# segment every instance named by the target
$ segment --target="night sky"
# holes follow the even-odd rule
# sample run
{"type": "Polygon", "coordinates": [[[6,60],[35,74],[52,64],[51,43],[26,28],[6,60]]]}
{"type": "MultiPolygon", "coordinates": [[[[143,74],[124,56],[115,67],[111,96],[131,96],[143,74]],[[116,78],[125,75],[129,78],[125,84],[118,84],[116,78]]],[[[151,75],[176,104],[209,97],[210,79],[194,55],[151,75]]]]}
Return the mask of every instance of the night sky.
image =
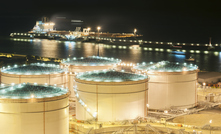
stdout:
{"type": "Polygon", "coordinates": [[[143,34],[146,40],[161,41],[186,42],[191,42],[208,43],[209,37],[212,37],[212,43],[221,43],[221,2],[210,0],[200,0],[202,1],[194,0],[132,0],[87,0],[58,0],[50,1],[34,0],[24,1],[20,0],[14,1],[5,1],[0,4],[0,34],[7,37],[12,32],[25,32],[32,29],[36,20],[40,20],[44,16],[48,17],[58,25],[54,26],[59,29],[74,30],[76,26],[87,27],[91,27],[93,32],[98,25],[102,27],[101,31],[108,32],[133,32],[133,28],[137,28],[139,34],[143,34]],[[82,20],[83,24],[77,24],[67,25],[72,19],[77,20],[82,20]],[[56,17],[66,17],[66,20],[59,21],[56,17]]]}

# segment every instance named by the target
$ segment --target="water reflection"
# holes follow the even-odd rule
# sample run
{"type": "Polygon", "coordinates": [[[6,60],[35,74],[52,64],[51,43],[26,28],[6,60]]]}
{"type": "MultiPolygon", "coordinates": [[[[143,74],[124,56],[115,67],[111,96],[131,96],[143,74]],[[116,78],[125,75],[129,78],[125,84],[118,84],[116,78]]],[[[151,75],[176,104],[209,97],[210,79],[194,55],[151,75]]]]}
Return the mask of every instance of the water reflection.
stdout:
{"type": "MultiPolygon", "coordinates": [[[[153,51],[149,51],[147,48],[145,49],[136,45],[137,46],[133,46],[119,45],[121,46],[107,44],[103,44],[99,43],[99,55],[104,56],[122,59],[122,61],[127,62],[131,62],[135,63],[140,62],[151,62],[151,61],[155,62],[159,61],[164,60],[179,62],[185,62],[185,60],[191,56],[195,59],[194,63],[198,65],[201,70],[214,71],[221,71],[221,53],[217,52],[209,52],[209,54],[199,53],[192,53],[188,55],[177,55],[169,53],[165,50],[161,51],[161,50],[155,52],[153,51]]],[[[43,40],[36,39],[31,41],[31,40],[18,41],[2,39],[0,42],[0,52],[11,53],[16,53],[20,54],[33,55],[47,57],[61,58],[74,57],[85,57],[95,55],[97,55],[98,48],[98,44],[93,43],[89,43],[60,41],[41,39],[43,40]]]]}

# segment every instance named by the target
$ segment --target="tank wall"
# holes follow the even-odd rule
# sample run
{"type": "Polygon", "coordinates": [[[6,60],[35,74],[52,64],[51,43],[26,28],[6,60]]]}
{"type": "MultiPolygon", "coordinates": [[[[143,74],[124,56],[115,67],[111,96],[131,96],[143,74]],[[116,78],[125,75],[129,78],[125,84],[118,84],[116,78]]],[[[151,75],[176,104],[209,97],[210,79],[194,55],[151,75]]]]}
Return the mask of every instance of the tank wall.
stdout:
{"type": "MultiPolygon", "coordinates": [[[[131,84],[125,85],[94,85],[82,83],[77,83],[79,97],[86,105],[87,103],[87,107],[90,108],[92,114],[98,110],[98,121],[113,121],[129,119],[133,119],[139,116],[143,117],[144,116],[146,115],[146,105],[147,99],[144,98],[147,97],[147,90],[145,93],[145,89],[147,89],[147,83],[134,84],[130,85],[131,84]]],[[[76,118],[79,120],[85,120],[90,119],[93,117],[92,116],[88,114],[81,104],[80,106],[79,102],[78,101],[77,103],[76,112],[76,118]]]]}
{"type": "Polygon", "coordinates": [[[100,66],[73,66],[75,65],[66,66],[62,64],[60,64],[61,68],[68,68],[69,72],[82,72],[91,71],[98,70],[111,69],[115,67],[114,65],[100,66]]]}
{"type": "Polygon", "coordinates": [[[58,134],[69,134],[69,105],[68,98],[64,98],[64,99],[48,102],[22,103],[0,103],[0,133],[3,134],[45,134],[49,133],[58,134]],[[45,108],[45,112],[43,112],[44,110],[45,108]]]}
{"type": "Polygon", "coordinates": [[[69,81],[68,85],[68,89],[72,92],[71,93],[69,97],[72,99],[76,98],[75,97],[75,94],[73,88],[73,87],[75,84],[74,80],[73,80],[75,76],[74,74],[70,73],[68,76],[68,81],[69,81]]]}
{"type": "Polygon", "coordinates": [[[196,98],[197,97],[196,90],[197,77],[197,73],[192,73],[192,74],[168,75],[153,75],[149,74],[150,79],[148,84],[149,88],[148,93],[148,100],[149,108],[152,109],[160,109],[165,110],[163,109],[168,109],[172,106],[179,107],[183,107],[187,108],[195,106],[197,101],[196,98]]]}
{"type": "MultiPolygon", "coordinates": [[[[116,66],[112,65],[104,66],[77,66],[71,65],[69,66],[61,63],[60,66],[62,69],[68,68],[66,69],[70,72],[84,72],[88,71],[101,70],[108,69],[112,69],[116,66]]],[[[74,91],[71,91],[71,93],[70,97],[73,98],[74,98],[75,94],[74,91]]],[[[73,83],[74,87],[76,85],[75,78],[74,76],[73,78],[73,83]]],[[[69,80],[71,80],[70,78],[69,80]]],[[[70,87],[69,89],[71,89],[70,87]]]]}
{"type": "Polygon", "coordinates": [[[57,84],[59,86],[63,85],[63,86],[67,87],[68,83],[68,79],[67,74],[63,73],[59,74],[41,75],[16,75],[1,73],[1,77],[2,83],[8,84],[15,83],[15,84],[24,83],[24,82],[27,83],[27,82],[32,83],[44,84],[47,83],[51,85],[57,84]]]}

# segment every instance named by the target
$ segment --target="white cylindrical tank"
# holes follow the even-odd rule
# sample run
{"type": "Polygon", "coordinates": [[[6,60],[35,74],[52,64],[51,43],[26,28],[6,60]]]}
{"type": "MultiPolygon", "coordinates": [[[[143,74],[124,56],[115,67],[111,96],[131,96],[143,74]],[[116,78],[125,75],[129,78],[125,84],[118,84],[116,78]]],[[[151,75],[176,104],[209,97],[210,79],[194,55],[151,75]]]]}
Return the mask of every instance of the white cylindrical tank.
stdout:
{"type": "MultiPolygon", "coordinates": [[[[104,57],[94,56],[88,56],[90,57],[72,58],[68,58],[60,63],[61,68],[65,68],[66,69],[73,74],[81,72],[92,71],[97,70],[112,69],[116,67],[121,61],[122,60],[117,59],[104,57]]],[[[70,85],[74,85],[76,84],[74,80],[72,81],[69,82],[69,87],[73,87],[70,85]]],[[[69,97],[74,98],[75,95],[73,91],[69,97]]],[[[69,88],[72,92],[74,88],[69,88]]],[[[69,76],[71,77],[73,76],[69,76]]],[[[73,77],[74,78],[74,75],[73,77]]]]}
{"type": "Polygon", "coordinates": [[[43,84],[48,83],[49,85],[53,85],[55,84],[60,86],[62,85],[66,87],[68,86],[68,81],[67,72],[65,72],[65,70],[60,68],[59,65],[50,64],[46,64],[34,63],[35,64],[19,66],[16,65],[12,67],[8,66],[9,67],[3,67],[1,70],[1,82],[5,84],[9,84],[13,83],[17,84],[25,82],[26,83],[34,83],[43,84]]]}
{"type": "Polygon", "coordinates": [[[69,134],[69,98],[68,100],[69,93],[68,89],[56,87],[45,85],[33,85],[22,83],[24,84],[19,84],[12,86],[6,86],[3,84],[1,84],[0,89],[0,133],[3,134],[69,134]]]}
{"type": "Polygon", "coordinates": [[[148,79],[146,75],[141,75],[129,73],[120,72],[112,70],[104,70],[102,71],[96,71],[80,73],[76,76],[76,85],[75,92],[77,97],[76,112],[76,118],[79,120],[86,120],[94,118],[98,121],[116,121],[130,119],[134,119],[138,117],[143,117],[147,115],[147,109],[146,105],[147,99],[147,85],[148,79]]]}
{"type": "Polygon", "coordinates": [[[90,57],[72,58],[68,58],[60,63],[60,66],[63,68],[68,68],[69,72],[82,72],[98,70],[111,69],[115,68],[117,64],[118,64],[122,61],[118,59],[104,57],[94,56],[88,56],[90,57]]]}
{"type": "Polygon", "coordinates": [[[151,63],[145,63],[135,66],[132,70],[138,73],[147,73],[150,79],[148,85],[148,101],[149,109],[160,110],[164,110],[169,109],[173,107],[178,108],[188,108],[193,107],[197,105],[197,88],[198,68],[196,65],[184,63],[174,63],[167,61],[160,61],[162,62],[155,63],[149,62],[151,63]]]}

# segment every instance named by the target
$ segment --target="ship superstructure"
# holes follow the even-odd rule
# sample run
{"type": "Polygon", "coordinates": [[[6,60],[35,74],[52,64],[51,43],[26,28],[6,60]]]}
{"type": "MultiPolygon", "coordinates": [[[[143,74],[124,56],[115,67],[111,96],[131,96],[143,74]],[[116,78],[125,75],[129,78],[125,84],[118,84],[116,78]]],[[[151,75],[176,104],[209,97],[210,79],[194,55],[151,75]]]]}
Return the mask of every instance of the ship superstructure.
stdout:
{"type": "Polygon", "coordinates": [[[36,33],[44,33],[52,31],[54,31],[53,26],[54,28],[55,23],[51,22],[49,22],[45,17],[41,20],[43,21],[36,21],[36,24],[33,28],[33,32],[36,33]]]}

